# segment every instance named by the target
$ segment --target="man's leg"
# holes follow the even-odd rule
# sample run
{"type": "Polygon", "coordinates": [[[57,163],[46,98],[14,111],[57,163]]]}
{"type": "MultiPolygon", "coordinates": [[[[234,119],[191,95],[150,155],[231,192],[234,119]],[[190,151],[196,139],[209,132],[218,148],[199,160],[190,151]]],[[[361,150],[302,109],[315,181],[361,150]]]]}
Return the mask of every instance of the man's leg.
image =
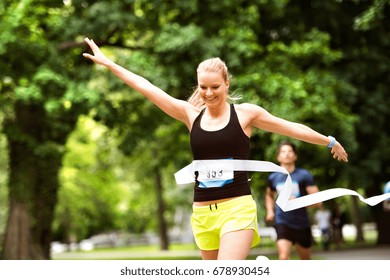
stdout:
{"type": "Polygon", "coordinates": [[[279,258],[281,260],[286,260],[290,259],[291,252],[292,242],[286,239],[281,239],[277,240],[277,246],[279,258]]]}
{"type": "Polygon", "coordinates": [[[296,250],[301,260],[310,260],[311,258],[311,248],[306,248],[302,246],[297,243],[295,246],[296,248],[296,250]]]}

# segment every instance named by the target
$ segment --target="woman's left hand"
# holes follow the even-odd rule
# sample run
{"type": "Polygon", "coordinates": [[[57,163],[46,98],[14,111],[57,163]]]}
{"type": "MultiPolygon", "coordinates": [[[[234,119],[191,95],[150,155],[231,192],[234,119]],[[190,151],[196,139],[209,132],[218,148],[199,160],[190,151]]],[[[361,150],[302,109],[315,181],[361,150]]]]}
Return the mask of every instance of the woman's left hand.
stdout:
{"type": "Polygon", "coordinates": [[[340,161],[348,162],[348,155],[347,153],[340,143],[336,141],[335,145],[332,147],[331,152],[333,154],[333,158],[334,158],[340,161]]]}

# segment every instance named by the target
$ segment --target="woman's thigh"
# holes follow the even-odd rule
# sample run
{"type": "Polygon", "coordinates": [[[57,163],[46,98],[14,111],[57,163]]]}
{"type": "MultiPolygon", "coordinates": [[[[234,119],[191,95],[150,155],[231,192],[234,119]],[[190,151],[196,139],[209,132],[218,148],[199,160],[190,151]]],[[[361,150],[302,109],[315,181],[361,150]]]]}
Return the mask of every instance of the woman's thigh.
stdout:
{"type": "Polygon", "coordinates": [[[221,237],[220,244],[220,248],[218,254],[218,260],[245,260],[247,257],[251,248],[252,243],[254,236],[254,229],[245,229],[243,230],[234,231],[226,233],[221,237]]]}

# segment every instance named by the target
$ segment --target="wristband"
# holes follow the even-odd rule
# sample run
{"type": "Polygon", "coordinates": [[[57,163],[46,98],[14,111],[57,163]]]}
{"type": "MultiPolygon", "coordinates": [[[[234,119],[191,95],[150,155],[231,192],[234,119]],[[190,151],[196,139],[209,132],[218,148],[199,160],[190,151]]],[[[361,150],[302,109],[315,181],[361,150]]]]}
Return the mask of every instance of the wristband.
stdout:
{"type": "Polygon", "coordinates": [[[336,143],[336,139],[332,136],[328,136],[328,138],[330,139],[330,143],[326,146],[329,148],[332,148],[335,144],[336,143]]]}

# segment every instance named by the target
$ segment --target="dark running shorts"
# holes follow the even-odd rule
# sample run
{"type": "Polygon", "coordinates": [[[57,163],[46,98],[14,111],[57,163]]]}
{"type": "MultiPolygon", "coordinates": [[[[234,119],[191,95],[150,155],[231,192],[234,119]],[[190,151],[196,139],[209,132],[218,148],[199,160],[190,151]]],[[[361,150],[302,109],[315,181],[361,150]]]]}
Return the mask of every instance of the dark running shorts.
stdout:
{"type": "Polygon", "coordinates": [[[305,248],[310,248],[312,245],[313,240],[312,239],[311,229],[309,228],[299,229],[295,229],[282,224],[276,224],[275,227],[277,235],[277,240],[282,239],[286,239],[290,241],[294,244],[296,243],[305,248]]]}

